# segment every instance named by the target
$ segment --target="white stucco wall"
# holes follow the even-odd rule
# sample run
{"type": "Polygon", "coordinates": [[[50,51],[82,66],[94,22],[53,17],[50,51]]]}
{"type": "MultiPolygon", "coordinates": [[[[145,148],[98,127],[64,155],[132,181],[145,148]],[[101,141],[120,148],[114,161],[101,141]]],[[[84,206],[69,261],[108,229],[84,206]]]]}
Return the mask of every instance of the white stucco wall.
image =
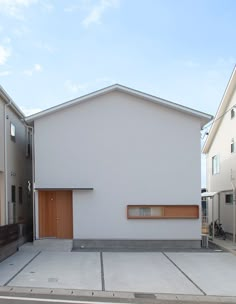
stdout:
{"type": "Polygon", "coordinates": [[[126,220],[126,205],[133,204],[200,204],[200,121],[193,117],[120,92],[113,92],[43,117],[35,121],[35,181],[36,187],[63,187],[93,187],[94,191],[73,191],[74,238],[127,239],[200,239],[200,220],[126,220]]]}
{"type": "Polygon", "coordinates": [[[217,218],[219,216],[225,230],[232,233],[233,211],[232,205],[225,203],[225,194],[231,193],[228,190],[232,190],[231,179],[231,169],[235,180],[235,186],[236,184],[236,153],[231,153],[231,141],[233,137],[236,145],[236,116],[231,120],[231,114],[230,110],[236,103],[236,90],[235,90],[231,97],[231,99],[226,110],[227,113],[223,116],[222,121],[210,148],[207,157],[207,185],[208,191],[218,192],[222,192],[216,199],[216,204],[220,206],[219,211],[216,215],[217,218]],[[212,157],[215,155],[219,155],[220,161],[220,170],[218,174],[212,175],[212,157]]]}

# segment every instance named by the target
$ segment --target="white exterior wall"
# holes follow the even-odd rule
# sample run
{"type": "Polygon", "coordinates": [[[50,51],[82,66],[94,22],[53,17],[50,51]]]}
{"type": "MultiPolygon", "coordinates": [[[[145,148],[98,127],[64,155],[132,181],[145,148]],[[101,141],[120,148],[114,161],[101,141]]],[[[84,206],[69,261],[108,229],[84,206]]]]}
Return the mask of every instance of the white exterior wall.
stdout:
{"type": "Polygon", "coordinates": [[[219,204],[219,213],[217,210],[215,218],[219,217],[223,225],[224,230],[228,232],[232,233],[233,213],[232,214],[233,208],[231,204],[225,204],[225,195],[231,193],[232,193],[231,176],[231,169],[236,183],[236,153],[231,153],[231,141],[233,137],[236,145],[236,116],[231,120],[231,113],[230,109],[236,104],[236,91],[235,89],[230,101],[226,111],[228,111],[224,116],[214,139],[208,153],[207,158],[207,185],[208,191],[213,192],[222,192],[215,198],[216,210],[219,204]],[[212,157],[219,154],[220,160],[220,169],[219,174],[212,175],[212,157]]]}
{"type": "Polygon", "coordinates": [[[35,185],[40,188],[93,187],[94,191],[73,191],[74,238],[99,239],[163,239],[200,240],[200,219],[158,220],[126,220],[126,205],[131,204],[200,204],[200,121],[192,116],[119,92],[113,92],[35,120],[35,185]]]}

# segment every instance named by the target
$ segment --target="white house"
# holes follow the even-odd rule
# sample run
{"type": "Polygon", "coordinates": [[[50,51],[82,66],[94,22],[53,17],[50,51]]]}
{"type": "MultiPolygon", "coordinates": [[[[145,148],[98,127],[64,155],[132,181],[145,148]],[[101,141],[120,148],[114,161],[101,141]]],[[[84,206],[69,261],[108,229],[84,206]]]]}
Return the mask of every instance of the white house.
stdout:
{"type": "Polygon", "coordinates": [[[26,223],[31,219],[32,221],[32,198],[27,186],[31,180],[31,162],[32,164],[30,143],[31,137],[31,129],[26,124],[24,120],[24,115],[2,87],[0,85],[0,226],[15,223],[26,223]]]}
{"type": "Polygon", "coordinates": [[[103,246],[162,246],[199,247],[201,236],[201,221],[199,217],[201,200],[200,163],[200,129],[211,119],[210,115],[119,85],[111,86],[28,117],[26,121],[34,126],[35,208],[35,239],[51,237],[74,239],[74,246],[96,247],[103,246]]]}
{"type": "Polygon", "coordinates": [[[231,234],[233,233],[233,190],[236,186],[236,109],[236,67],[232,74],[223,96],[222,100],[217,111],[214,121],[209,132],[209,134],[203,148],[203,153],[206,153],[207,163],[207,187],[208,191],[217,193],[214,199],[215,219],[219,218],[223,225],[225,231],[231,234]]]}

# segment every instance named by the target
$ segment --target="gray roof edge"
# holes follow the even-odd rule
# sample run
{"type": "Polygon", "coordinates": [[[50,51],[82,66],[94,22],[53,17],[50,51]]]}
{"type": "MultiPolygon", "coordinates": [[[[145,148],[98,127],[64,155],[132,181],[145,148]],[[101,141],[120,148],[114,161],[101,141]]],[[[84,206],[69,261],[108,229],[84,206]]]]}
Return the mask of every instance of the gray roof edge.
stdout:
{"type": "Polygon", "coordinates": [[[212,115],[187,107],[152,95],[118,84],[114,84],[112,85],[79,97],[68,101],[37,113],[26,117],[26,122],[31,122],[42,117],[74,105],[81,102],[91,98],[99,96],[116,90],[140,97],[158,104],[180,111],[191,115],[200,118],[202,121],[202,126],[209,122],[213,117],[212,115]]]}
{"type": "Polygon", "coordinates": [[[24,114],[12,99],[8,94],[3,88],[0,84],[0,96],[2,97],[6,104],[8,104],[14,111],[19,117],[25,120],[25,116],[24,114]]]}
{"type": "Polygon", "coordinates": [[[224,112],[227,105],[229,101],[227,94],[231,87],[232,86],[236,84],[236,64],[230,76],[229,80],[225,89],[219,105],[213,122],[212,123],[209,132],[208,131],[209,134],[205,141],[202,149],[202,153],[206,154],[208,153],[216,134],[218,130],[220,124],[224,115],[221,118],[222,113],[220,112],[223,111],[224,112]]]}

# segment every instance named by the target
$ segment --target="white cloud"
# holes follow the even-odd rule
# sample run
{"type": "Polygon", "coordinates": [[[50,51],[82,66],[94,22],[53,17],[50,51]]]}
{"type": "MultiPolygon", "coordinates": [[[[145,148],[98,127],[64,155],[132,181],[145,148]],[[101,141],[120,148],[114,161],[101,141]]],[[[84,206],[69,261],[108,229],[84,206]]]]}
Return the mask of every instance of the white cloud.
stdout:
{"type": "Polygon", "coordinates": [[[0,13],[19,19],[23,19],[24,17],[23,9],[24,11],[24,9],[29,7],[29,6],[38,2],[38,0],[0,0],[0,13]]]}
{"type": "Polygon", "coordinates": [[[34,70],[38,72],[42,71],[42,66],[39,64],[35,64],[34,66],[34,70]]]}
{"type": "Polygon", "coordinates": [[[181,63],[186,67],[190,68],[194,68],[199,67],[199,63],[195,61],[191,60],[186,60],[181,63]]]}
{"type": "Polygon", "coordinates": [[[219,66],[230,66],[235,65],[236,61],[236,58],[232,56],[228,56],[230,57],[222,58],[224,57],[219,57],[217,60],[216,65],[219,66]]]}
{"type": "Polygon", "coordinates": [[[30,29],[24,25],[22,25],[18,27],[13,30],[13,34],[18,38],[20,38],[24,36],[29,33],[30,33],[30,29]]]}
{"type": "Polygon", "coordinates": [[[50,45],[46,43],[39,41],[35,44],[35,47],[39,49],[44,50],[50,53],[54,53],[56,49],[50,45]]]}
{"type": "Polygon", "coordinates": [[[105,85],[111,85],[119,82],[117,82],[117,81],[111,78],[107,77],[100,77],[102,78],[97,78],[95,81],[100,84],[105,85]]]}
{"type": "Polygon", "coordinates": [[[42,67],[40,64],[34,64],[33,68],[22,71],[24,72],[22,73],[28,76],[32,76],[35,72],[41,72],[43,68],[42,67]]]}
{"type": "Polygon", "coordinates": [[[78,2],[75,3],[77,4],[69,4],[66,8],[65,6],[64,11],[68,13],[72,13],[77,11],[86,10],[90,10],[91,8],[91,4],[89,0],[81,0],[78,2]]]}
{"type": "Polygon", "coordinates": [[[102,22],[101,21],[102,16],[107,9],[111,8],[115,8],[119,6],[119,0],[100,0],[98,4],[92,7],[91,8],[89,13],[82,22],[83,26],[87,28],[88,27],[92,24],[94,23],[98,24],[102,22]]]}
{"type": "Polygon", "coordinates": [[[0,65],[4,65],[11,54],[11,52],[9,48],[5,47],[0,45],[0,65]]]}
{"type": "Polygon", "coordinates": [[[99,77],[101,78],[97,78],[93,81],[84,83],[77,83],[70,80],[66,80],[64,84],[66,90],[73,95],[78,93],[80,95],[89,93],[111,85],[115,83],[117,83],[118,82],[108,77],[99,77]]]}
{"type": "Polygon", "coordinates": [[[12,73],[11,72],[7,70],[8,71],[4,71],[0,72],[0,77],[7,76],[8,76],[12,73]]]}
{"type": "Polygon", "coordinates": [[[40,2],[42,7],[45,11],[50,12],[54,9],[54,5],[53,7],[52,3],[45,1],[47,2],[40,2]]]}
{"type": "Polygon", "coordinates": [[[27,108],[21,107],[22,112],[27,116],[29,116],[39,112],[43,110],[40,108],[27,108]]]}
{"type": "Polygon", "coordinates": [[[89,84],[87,83],[82,83],[84,84],[78,83],[74,83],[70,80],[66,80],[64,86],[65,84],[65,87],[68,91],[72,93],[76,93],[80,91],[86,90],[89,86],[89,84]]]}
{"type": "Polygon", "coordinates": [[[6,37],[2,40],[4,44],[10,44],[11,42],[11,38],[7,37],[6,37]]]}

